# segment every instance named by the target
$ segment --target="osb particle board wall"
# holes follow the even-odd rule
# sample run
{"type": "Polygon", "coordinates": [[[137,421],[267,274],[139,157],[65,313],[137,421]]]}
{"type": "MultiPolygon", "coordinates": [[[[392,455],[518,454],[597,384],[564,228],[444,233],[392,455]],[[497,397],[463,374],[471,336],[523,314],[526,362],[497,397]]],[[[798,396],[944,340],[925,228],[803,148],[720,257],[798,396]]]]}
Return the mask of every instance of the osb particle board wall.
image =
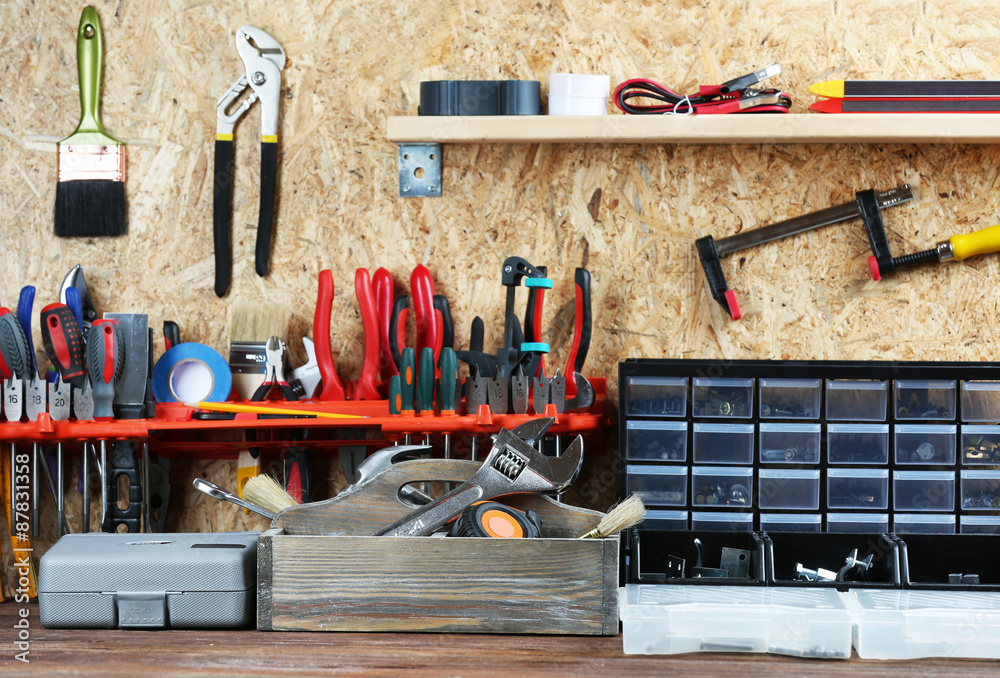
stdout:
{"type": "MultiPolygon", "coordinates": [[[[612,82],[643,75],[688,92],[779,60],[785,72],[773,83],[791,94],[800,113],[812,100],[807,85],[825,79],[1000,78],[999,10],[990,3],[962,0],[915,2],[748,0],[741,2],[482,2],[180,2],[96,1],[105,32],[103,119],[110,133],[128,143],[129,235],[113,240],[57,240],[52,234],[56,141],[73,131],[78,115],[75,33],[82,5],[10,0],[0,41],[0,209],[4,247],[0,253],[0,303],[12,306],[22,284],[37,286],[38,308],[55,298],[60,281],[72,264],[82,262],[100,310],[147,312],[155,329],[167,318],[180,323],[183,338],[227,350],[232,303],[264,299],[289,306],[297,361],[305,360],[296,338],[310,331],[318,270],[332,267],[337,283],[333,347],[342,376],[358,375],[363,335],[351,284],[355,267],[388,267],[402,292],[414,265],[425,262],[451,302],[462,346],[475,314],[487,321],[487,346],[495,346],[502,330],[501,260],[514,253],[547,267],[557,286],[546,298],[548,337],[560,364],[571,340],[573,268],[585,264],[594,276],[594,336],[587,373],[614,379],[618,360],[631,357],[995,360],[997,258],[909,271],[876,285],[866,278],[867,241],[861,224],[847,224],[754,249],[723,262],[746,314],[741,322],[730,322],[708,295],[691,243],[701,235],[723,236],[851,199],[855,190],[911,183],[921,192],[917,204],[888,211],[885,220],[895,252],[922,250],[951,234],[991,225],[1000,215],[998,150],[984,146],[841,145],[672,147],[664,146],[471,145],[446,147],[443,198],[412,201],[397,198],[395,147],[384,140],[386,116],[416,113],[420,80],[521,78],[547,81],[549,71],[611,74],[612,82]],[[259,112],[252,111],[237,128],[234,191],[234,280],[228,298],[214,296],[211,227],[214,103],[241,71],[232,36],[246,22],[277,37],[290,58],[283,74],[279,203],[270,276],[261,280],[252,272],[258,192],[259,112]]],[[[231,486],[233,462],[175,464],[172,529],[229,529],[260,524],[188,491],[190,477],[200,473],[231,486]]],[[[599,463],[587,467],[577,499],[604,509],[614,493],[613,476],[599,463]]],[[[72,490],[69,520],[79,520],[72,490]]]]}

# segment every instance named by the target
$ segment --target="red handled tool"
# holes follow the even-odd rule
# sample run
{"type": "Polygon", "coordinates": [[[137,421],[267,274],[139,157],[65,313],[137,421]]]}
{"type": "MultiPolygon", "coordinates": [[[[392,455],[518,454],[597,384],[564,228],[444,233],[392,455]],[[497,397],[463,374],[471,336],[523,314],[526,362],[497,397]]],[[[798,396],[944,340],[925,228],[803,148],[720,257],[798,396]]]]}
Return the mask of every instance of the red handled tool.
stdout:
{"type": "Polygon", "coordinates": [[[380,375],[382,381],[388,383],[392,377],[399,374],[398,368],[390,347],[389,332],[392,318],[394,298],[393,280],[389,271],[384,268],[378,268],[372,278],[372,285],[379,327],[380,365],[380,375]]]}
{"type": "Polygon", "coordinates": [[[377,400],[381,398],[377,390],[377,378],[379,370],[380,344],[380,332],[379,321],[369,273],[366,268],[358,268],[355,274],[355,289],[364,327],[364,355],[361,376],[353,385],[351,393],[351,400],[377,400]]]}
{"type": "Polygon", "coordinates": [[[434,363],[436,364],[439,358],[441,343],[441,333],[434,305],[434,289],[433,280],[430,272],[424,265],[420,264],[412,272],[410,281],[416,324],[417,335],[416,352],[419,356],[426,346],[434,349],[434,363]]]}
{"type": "Polygon", "coordinates": [[[120,377],[124,362],[125,343],[117,320],[101,319],[93,322],[87,342],[87,364],[93,387],[94,413],[94,420],[114,418],[113,404],[115,393],[115,381],[120,377]]]}
{"type": "Polygon", "coordinates": [[[173,321],[164,321],[163,326],[163,330],[165,346],[165,350],[169,350],[180,343],[179,325],[173,321]]]}
{"type": "MultiPolygon", "coordinates": [[[[93,322],[88,336],[86,354],[88,371],[91,379],[94,408],[93,416],[95,420],[108,420],[114,418],[113,404],[115,392],[115,382],[120,377],[124,364],[125,341],[118,322],[111,319],[100,319],[93,322]]],[[[101,501],[101,529],[106,531],[109,527],[108,495],[109,461],[106,438],[99,441],[100,447],[101,501]]],[[[84,531],[89,531],[89,513],[84,526],[84,531]]],[[[89,483],[89,477],[85,473],[84,484],[89,483]]]]}
{"type": "Polygon", "coordinates": [[[86,382],[87,371],[83,338],[74,313],[66,304],[52,303],[43,308],[40,314],[42,339],[46,351],[64,381],[77,388],[82,388],[86,382]]]}
{"type": "MultiPolygon", "coordinates": [[[[578,267],[575,272],[575,315],[573,341],[567,363],[565,374],[581,373],[588,354],[592,332],[591,288],[591,277],[589,272],[586,268],[578,267]]],[[[575,397],[577,391],[575,379],[571,378],[567,381],[567,398],[575,397]]]]}
{"type": "Polygon", "coordinates": [[[329,269],[323,269],[319,275],[319,283],[316,308],[314,320],[314,339],[317,363],[321,377],[321,388],[318,396],[319,400],[345,400],[345,392],[336,370],[331,351],[331,339],[330,330],[331,308],[334,295],[334,285],[332,273],[329,269]]]}

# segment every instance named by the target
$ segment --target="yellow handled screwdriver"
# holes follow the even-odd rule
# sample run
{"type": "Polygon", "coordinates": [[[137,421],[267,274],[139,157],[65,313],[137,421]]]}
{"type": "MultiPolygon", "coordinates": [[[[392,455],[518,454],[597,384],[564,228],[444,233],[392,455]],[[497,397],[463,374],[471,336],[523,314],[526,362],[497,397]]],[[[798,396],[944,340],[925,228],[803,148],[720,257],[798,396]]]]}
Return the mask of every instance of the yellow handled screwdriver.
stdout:
{"type": "Polygon", "coordinates": [[[953,236],[947,240],[940,243],[934,248],[912,254],[891,258],[891,270],[881,270],[875,256],[869,257],[869,265],[872,277],[876,281],[881,280],[883,274],[887,274],[899,267],[918,263],[934,261],[938,262],[953,261],[960,261],[973,256],[992,253],[1000,251],[1000,225],[995,225],[972,233],[953,236]]]}

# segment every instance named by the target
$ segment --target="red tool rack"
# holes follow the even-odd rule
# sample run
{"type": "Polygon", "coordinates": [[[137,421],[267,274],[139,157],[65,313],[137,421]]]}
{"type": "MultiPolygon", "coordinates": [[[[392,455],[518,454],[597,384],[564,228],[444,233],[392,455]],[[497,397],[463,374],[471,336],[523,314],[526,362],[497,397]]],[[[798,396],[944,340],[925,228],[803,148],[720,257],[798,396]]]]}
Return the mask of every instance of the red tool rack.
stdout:
{"type": "MultiPolygon", "coordinates": [[[[473,436],[485,438],[504,428],[509,429],[541,415],[529,414],[492,414],[484,404],[476,414],[407,416],[389,414],[388,400],[358,401],[332,401],[302,400],[293,402],[277,401],[252,404],[300,411],[304,414],[315,412],[360,415],[365,419],[301,418],[275,419],[258,419],[256,414],[236,414],[233,420],[201,420],[192,418],[193,410],[181,404],[156,404],[156,418],[129,420],[89,421],[53,421],[46,412],[34,422],[7,422],[0,425],[0,442],[52,444],[126,439],[148,444],[151,451],[169,458],[188,457],[204,459],[234,458],[248,445],[241,432],[249,427],[265,433],[254,445],[264,451],[278,451],[292,444],[291,431],[305,429],[366,428],[366,440],[295,440],[293,444],[319,451],[334,451],[343,445],[365,445],[370,451],[401,442],[407,434],[419,442],[426,433],[432,436],[456,435],[456,451],[461,457],[464,442],[473,436]]],[[[543,415],[555,419],[548,436],[584,436],[588,455],[606,453],[605,436],[609,421],[607,413],[607,384],[604,378],[590,378],[595,394],[594,403],[588,410],[561,414],[550,404],[543,415]]]]}

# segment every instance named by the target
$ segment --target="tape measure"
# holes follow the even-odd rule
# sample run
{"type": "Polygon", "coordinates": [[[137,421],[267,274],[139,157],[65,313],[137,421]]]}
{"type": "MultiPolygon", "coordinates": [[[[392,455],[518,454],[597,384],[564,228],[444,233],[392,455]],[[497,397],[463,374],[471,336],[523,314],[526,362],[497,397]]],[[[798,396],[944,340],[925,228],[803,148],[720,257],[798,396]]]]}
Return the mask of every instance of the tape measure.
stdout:
{"type": "Polygon", "coordinates": [[[541,520],[536,512],[529,510],[525,512],[496,502],[485,501],[474,504],[466,509],[452,525],[448,535],[452,537],[529,538],[540,538],[541,520]]]}

